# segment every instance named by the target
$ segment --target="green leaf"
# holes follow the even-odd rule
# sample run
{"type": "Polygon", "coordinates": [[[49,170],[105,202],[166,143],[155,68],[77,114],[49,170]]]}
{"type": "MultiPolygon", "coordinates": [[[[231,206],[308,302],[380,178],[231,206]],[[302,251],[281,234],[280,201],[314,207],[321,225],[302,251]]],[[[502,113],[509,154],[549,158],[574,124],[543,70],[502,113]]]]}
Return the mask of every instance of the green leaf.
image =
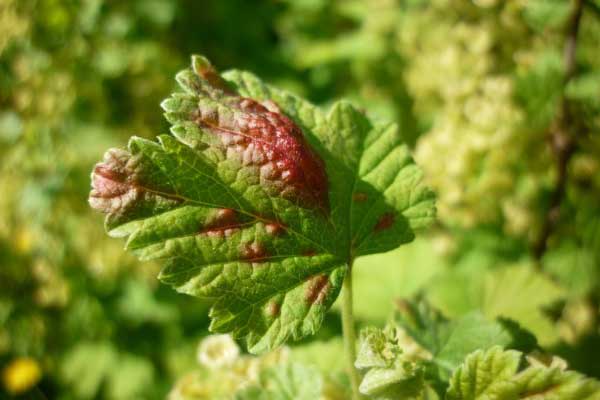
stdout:
{"type": "Polygon", "coordinates": [[[107,379],[110,372],[118,364],[118,352],[111,344],[103,342],[82,342],[77,345],[67,353],[62,361],[60,373],[62,381],[67,385],[71,387],[78,398],[85,399],[91,399],[96,397],[103,383],[107,379]]]}
{"type": "Polygon", "coordinates": [[[543,345],[554,343],[558,337],[552,321],[544,310],[564,297],[565,293],[563,289],[546,277],[538,273],[527,263],[488,270],[482,273],[476,273],[471,269],[467,271],[453,271],[447,274],[443,274],[433,283],[429,287],[427,293],[427,299],[445,315],[451,318],[459,317],[473,311],[479,311],[488,318],[509,318],[517,322],[524,328],[532,332],[543,345]]]}
{"type": "Polygon", "coordinates": [[[155,380],[154,369],[151,362],[141,357],[125,354],[120,357],[116,366],[109,371],[106,391],[108,399],[123,400],[143,397],[148,387],[150,387],[155,380]]]}
{"type": "Polygon", "coordinates": [[[290,360],[305,365],[311,365],[317,367],[323,374],[333,374],[344,373],[345,367],[343,341],[341,337],[337,336],[327,341],[312,341],[294,346],[290,350],[290,360]]]}
{"type": "Polygon", "coordinates": [[[525,4],[524,13],[524,20],[534,29],[541,32],[550,28],[559,29],[563,26],[569,14],[570,8],[569,3],[558,0],[530,0],[525,4]]]}
{"type": "Polygon", "coordinates": [[[312,400],[321,398],[323,387],[323,381],[317,369],[299,364],[288,364],[286,365],[270,368],[261,372],[259,383],[242,390],[234,396],[236,400],[312,400]]]}
{"type": "Polygon", "coordinates": [[[543,263],[546,270],[555,277],[564,287],[569,289],[569,296],[583,296],[591,292],[597,287],[600,280],[600,272],[597,268],[595,250],[564,241],[563,245],[546,253],[543,259],[543,263]]]}
{"type": "Polygon", "coordinates": [[[500,322],[487,320],[481,313],[475,311],[452,321],[447,320],[425,302],[414,304],[407,302],[400,302],[395,318],[396,323],[414,340],[431,354],[433,362],[444,371],[441,375],[447,377],[463,360],[466,355],[478,349],[486,349],[498,345],[504,347],[514,346],[517,329],[510,330],[500,322]]]}
{"type": "Polygon", "coordinates": [[[417,399],[421,399],[425,386],[423,378],[423,368],[414,362],[398,361],[392,367],[382,368],[375,367],[368,370],[362,380],[359,389],[361,393],[369,396],[375,399],[382,400],[407,399],[405,400],[417,399]]]}
{"type": "Polygon", "coordinates": [[[395,330],[388,327],[384,330],[372,327],[368,327],[361,331],[360,347],[355,364],[356,368],[362,369],[376,367],[390,367],[402,352],[402,350],[398,344],[395,330]]]}
{"type": "Polygon", "coordinates": [[[524,328],[534,333],[540,344],[545,345],[555,341],[557,333],[550,317],[544,310],[564,297],[564,290],[548,278],[538,273],[530,265],[521,265],[501,269],[492,272],[486,278],[483,293],[483,312],[488,318],[503,317],[515,320],[524,328]]]}
{"type": "Polygon", "coordinates": [[[155,379],[153,366],[151,362],[141,357],[126,353],[121,353],[111,344],[107,342],[82,342],[73,347],[63,358],[60,371],[60,375],[63,383],[71,387],[78,398],[85,399],[96,399],[103,390],[107,399],[124,399],[139,398],[147,394],[147,390],[155,379]]]}
{"type": "Polygon", "coordinates": [[[490,321],[479,313],[475,312],[463,317],[453,322],[450,327],[447,337],[435,358],[437,364],[445,366],[449,370],[453,370],[461,363],[465,356],[476,349],[485,349],[497,345],[507,347],[512,343],[513,339],[509,331],[504,328],[501,324],[495,321],[490,321]]]}
{"type": "Polygon", "coordinates": [[[465,361],[456,371],[452,377],[446,398],[448,400],[509,400],[528,399],[551,400],[591,400],[600,399],[600,382],[594,380],[572,371],[566,371],[559,366],[552,364],[548,366],[528,358],[530,365],[522,370],[518,370],[522,360],[522,353],[512,350],[505,351],[497,346],[486,351],[478,350],[467,357],[465,361]]]}
{"type": "Polygon", "coordinates": [[[379,326],[384,325],[389,319],[393,312],[394,304],[390,299],[401,297],[406,298],[411,298],[424,288],[435,276],[443,271],[446,266],[445,261],[436,251],[428,238],[418,238],[408,246],[403,246],[396,250],[384,253],[358,258],[353,267],[354,297],[358,299],[368,299],[368,301],[356,301],[354,305],[354,314],[357,319],[379,326]]]}
{"type": "Polygon", "coordinates": [[[159,278],[179,291],[213,301],[210,330],[214,332],[230,332],[236,337],[245,337],[250,351],[256,353],[271,349],[291,338],[296,339],[315,332],[338,294],[348,263],[358,256],[391,250],[414,239],[414,229],[425,227],[435,216],[433,193],[422,184],[422,173],[414,163],[395,125],[372,122],[347,102],[337,102],[328,113],[290,94],[271,88],[249,73],[233,71],[221,77],[206,59],[195,55],[192,60],[192,68],[178,73],[177,80],[185,92],[174,94],[162,103],[166,118],[173,124],[172,135],[160,135],[157,143],[136,137],[131,139],[127,150],[111,149],[94,169],[90,205],[106,214],[106,228],[111,236],[128,236],[126,247],[143,260],[161,259],[166,263],[159,278]]]}
{"type": "Polygon", "coordinates": [[[400,327],[423,348],[433,355],[438,354],[449,335],[449,321],[433,308],[425,301],[413,302],[402,300],[397,301],[397,309],[394,318],[395,323],[400,327]]]}
{"type": "Polygon", "coordinates": [[[424,368],[422,364],[414,361],[405,356],[398,342],[398,336],[395,328],[389,326],[384,330],[373,328],[367,328],[361,332],[360,347],[355,363],[355,367],[365,371],[359,389],[361,393],[376,399],[420,399],[425,388],[424,379],[424,368]]]}
{"type": "Polygon", "coordinates": [[[563,86],[562,56],[559,52],[547,50],[537,55],[535,63],[528,69],[519,73],[516,80],[516,99],[519,104],[525,111],[527,115],[525,123],[528,128],[534,130],[545,130],[553,119],[563,86]]]}

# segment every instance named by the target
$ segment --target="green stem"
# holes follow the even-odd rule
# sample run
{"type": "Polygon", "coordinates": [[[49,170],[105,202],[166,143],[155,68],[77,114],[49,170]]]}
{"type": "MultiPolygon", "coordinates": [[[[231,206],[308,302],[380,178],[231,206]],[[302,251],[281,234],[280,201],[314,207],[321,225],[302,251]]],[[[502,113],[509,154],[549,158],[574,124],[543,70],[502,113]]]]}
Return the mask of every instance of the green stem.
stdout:
{"type": "Polygon", "coordinates": [[[352,262],[350,262],[343,282],[342,315],[342,324],[347,366],[347,371],[349,375],[352,389],[353,400],[358,400],[362,398],[359,391],[359,386],[360,380],[358,372],[354,366],[354,363],[356,359],[356,339],[353,312],[352,275],[352,262]]]}

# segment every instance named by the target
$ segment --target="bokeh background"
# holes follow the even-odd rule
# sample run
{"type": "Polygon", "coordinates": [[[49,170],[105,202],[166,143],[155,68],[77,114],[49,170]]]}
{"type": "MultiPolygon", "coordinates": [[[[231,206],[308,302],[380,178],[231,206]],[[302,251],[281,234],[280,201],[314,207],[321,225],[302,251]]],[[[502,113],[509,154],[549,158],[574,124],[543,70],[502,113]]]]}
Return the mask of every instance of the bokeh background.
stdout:
{"type": "MultiPolygon", "coordinates": [[[[169,130],[158,103],[175,89],[174,74],[188,65],[190,53],[204,53],[219,69],[242,68],[323,106],[340,97],[348,97],[373,117],[396,120],[439,197],[437,226],[403,249],[357,261],[355,298],[358,323],[384,325],[398,298],[424,298],[450,318],[478,309],[489,317],[509,316],[534,333],[544,348],[565,358],[571,367],[600,378],[599,293],[600,283],[600,0],[586,1],[577,42],[576,74],[565,84],[564,55],[565,31],[574,3],[566,0],[252,0],[0,0],[0,398],[65,399],[163,399],[178,379],[196,369],[196,381],[204,379],[197,361],[198,342],[208,334],[207,305],[157,284],[159,265],[138,262],[122,251],[123,242],[105,236],[100,215],[92,213],[87,204],[90,171],[107,147],[123,146],[132,134],[150,138],[169,130]],[[553,206],[559,182],[557,155],[550,139],[563,103],[568,105],[570,118],[566,133],[573,141],[557,208],[553,206]]],[[[317,337],[294,346],[290,356],[313,361],[330,372],[341,367],[334,362],[340,349],[340,325],[335,306],[317,337]]],[[[240,379],[210,378],[224,389],[240,379]]],[[[196,382],[197,399],[204,395],[203,385],[196,382]]]]}

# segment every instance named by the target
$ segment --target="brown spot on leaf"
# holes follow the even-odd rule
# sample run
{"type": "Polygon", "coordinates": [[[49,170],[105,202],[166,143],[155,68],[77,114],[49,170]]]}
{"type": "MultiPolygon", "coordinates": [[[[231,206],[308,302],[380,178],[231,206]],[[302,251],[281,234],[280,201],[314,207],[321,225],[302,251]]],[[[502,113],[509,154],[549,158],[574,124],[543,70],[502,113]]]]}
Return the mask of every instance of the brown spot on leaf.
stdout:
{"type": "Polygon", "coordinates": [[[382,215],[377,222],[373,230],[377,233],[390,228],[394,223],[395,219],[395,215],[391,212],[387,212],[382,215]]]}
{"type": "Polygon", "coordinates": [[[354,202],[361,203],[359,202],[364,202],[368,200],[368,196],[366,193],[360,192],[355,192],[352,197],[354,202]]]}
{"type": "Polygon", "coordinates": [[[317,254],[315,250],[313,249],[309,249],[302,252],[302,255],[305,256],[309,257],[314,256],[317,254]]]}
{"type": "Polygon", "coordinates": [[[283,225],[279,223],[274,222],[272,223],[268,223],[265,225],[265,229],[267,233],[274,236],[278,236],[284,233],[285,229],[283,225]]]}
{"type": "Polygon", "coordinates": [[[236,221],[236,213],[233,209],[227,208],[222,208],[217,211],[217,216],[216,221],[217,219],[218,223],[222,225],[235,223],[236,221]]]}
{"type": "Polygon", "coordinates": [[[308,304],[322,304],[330,290],[331,286],[329,279],[327,275],[322,274],[313,277],[309,279],[305,288],[305,298],[308,304]]]}
{"type": "Polygon", "coordinates": [[[280,304],[275,301],[271,301],[267,304],[266,309],[266,311],[267,315],[274,318],[280,315],[281,308],[280,304]]]}
{"type": "Polygon", "coordinates": [[[201,234],[205,234],[209,237],[222,238],[228,238],[232,236],[232,235],[240,230],[240,228],[234,227],[227,227],[223,228],[217,228],[205,230],[200,232],[201,234]]]}
{"type": "Polygon", "coordinates": [[[268,255],[263,245],[256,241],[248,243],[242,245],[240,253],[241,253],[241,258],[246,261],[253,262],[264,262],[268,255]]]}
{"type": "Polygon", "coordinates": [[[239,223],[237,219],[237,213],[232,209],[225,208],[217,210],[217,211],[214,217],[205,223],[199,233],[201,234],[205,234],[211,237],[228,237],[239,230],[239,223]]]}

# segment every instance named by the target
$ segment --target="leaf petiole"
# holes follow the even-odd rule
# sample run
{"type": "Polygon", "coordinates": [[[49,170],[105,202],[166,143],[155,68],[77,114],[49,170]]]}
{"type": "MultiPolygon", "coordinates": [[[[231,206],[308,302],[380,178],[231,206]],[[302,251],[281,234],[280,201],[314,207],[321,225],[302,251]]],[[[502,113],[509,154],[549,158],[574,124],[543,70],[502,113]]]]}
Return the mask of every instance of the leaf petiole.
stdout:
{"type": "Polygon", "coordinates": [[[353,400],[359,400],[363,398],[359,391],[360,378],[357,370],[354,365],[356,358],[356,338],[354,322],[353,309],[352,273],[353,260],[350,260],[346,274],[344,278],[342,289],[342,302],[341,306],[342,314],[342,324],[347,371],[350,379],[353,400]]]}

